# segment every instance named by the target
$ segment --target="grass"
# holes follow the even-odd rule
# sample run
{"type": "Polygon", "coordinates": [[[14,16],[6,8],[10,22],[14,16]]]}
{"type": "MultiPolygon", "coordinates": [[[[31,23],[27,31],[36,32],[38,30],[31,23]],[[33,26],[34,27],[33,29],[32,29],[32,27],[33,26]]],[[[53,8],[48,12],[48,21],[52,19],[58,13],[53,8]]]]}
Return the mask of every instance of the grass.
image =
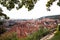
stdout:
{"type": "Polygon", "coordinates": [[[60,40],[60,25],[56,26],[58,27],[57,30],[57,32],[55,34],[50,40],[60,40]]]}
{"type": "Polygon", "coordinates": [[[59,31],[55,33],[54,37],[53,37],[49,40],[60,40],[60,31],[59,31]]]}

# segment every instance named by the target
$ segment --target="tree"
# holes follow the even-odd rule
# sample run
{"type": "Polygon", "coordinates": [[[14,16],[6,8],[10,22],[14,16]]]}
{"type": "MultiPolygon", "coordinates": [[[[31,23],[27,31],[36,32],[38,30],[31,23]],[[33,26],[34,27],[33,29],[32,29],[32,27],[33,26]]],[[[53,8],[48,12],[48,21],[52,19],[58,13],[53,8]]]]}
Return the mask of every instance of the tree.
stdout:
{"type": "MultiPolygon", "coordinates": [[[[8,10],[12,10],[14,7],[15,9],[15,5],[19,5],[17,6],[16,7],[17,11],[19,9],[23,7],[24,5],[28,10],[29,11],[33,9],[35,4],[36,4],[38,0],[0,0],[0,4],[7,8],[8,10]]],[[[46,6],[48,11],[50,11],[49,7],[50,9],[51,5],[53,5],[53,2],[57,1],[58,0],[51,0],[47,1],[47,2],[46,6]]],[[[0,16],[3,15],[7,18],[6,14],[0,12],[0,16]]],[[[57,5],[60,6],[60,0],[57,2],[57,5]]]]}
{"type": "MultiPolygon", "coordinates": [[[[58,0],[56,0],[49,0],[46,5],[46,7],[49,7],[47,8],[49,12],[51,10],[48,8],[52,7],[50,6],[53,5],[54,2],[58,0]]],[[[58,1],[57,4],[59,7],[60,5],[60,0],[59,0],[58,1]]]]}
{"type": "Polygon", "coordinates": [[[9,10],[13,9],[14,8],[15,8],[15,4],[19,6],[17,8],[16,6],[17,11],[18,9],[23,7],[23,4],[27,9],[28,7],[28,11],[34,8],[34,4],[38,1],[36,0],[0,0],[0,4],[7,8],[9,10]]]}
{"type": "MultiPolygon", "coordinates": [[[[7,8],[9,10],[13,9],[14,7],[15,9],[15,5],[18,5],[18,7],[16,7],[17,10],[23,7],[24,6],[29,9],[27,10],[29,11],[34,8],[34,6],[37,2],[39,0],[0,0],[0,4],[7,8]]],[[[50,0],[48,1],[47,2],[46,7],[48,7],[48,8],[52,5],[54,4],[52,3],[58,0],[50,0]]],[[[60,6],[60,0],[57,2],[57,5],[60,6]]]]}
{"type": "Polygon", "coordinates": [[[0,25],[3,25],[4,21],[2,20],[6,19],[10,19],[9,18],[6,14],[2,13],[3,11],[0,7],[0,25]]]}
{"type": "Polygon", "coordinates": [[[5,20],[3,19],[9,19],[9,18],[6,14],[2,13],[3,11],[0,7],[0,35],[6,31],[6,30],[3,25],[3,24],[5,20]]]}

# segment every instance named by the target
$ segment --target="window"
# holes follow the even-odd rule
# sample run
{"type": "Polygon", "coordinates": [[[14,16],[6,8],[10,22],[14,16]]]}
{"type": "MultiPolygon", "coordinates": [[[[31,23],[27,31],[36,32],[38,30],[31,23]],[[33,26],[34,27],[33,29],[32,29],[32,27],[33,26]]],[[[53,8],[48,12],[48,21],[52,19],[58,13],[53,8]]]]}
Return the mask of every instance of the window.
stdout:
{"type": "Polygon", "coordinates": [[[49,22],[44,22],[45,25],[49,25],[49,22]]]}

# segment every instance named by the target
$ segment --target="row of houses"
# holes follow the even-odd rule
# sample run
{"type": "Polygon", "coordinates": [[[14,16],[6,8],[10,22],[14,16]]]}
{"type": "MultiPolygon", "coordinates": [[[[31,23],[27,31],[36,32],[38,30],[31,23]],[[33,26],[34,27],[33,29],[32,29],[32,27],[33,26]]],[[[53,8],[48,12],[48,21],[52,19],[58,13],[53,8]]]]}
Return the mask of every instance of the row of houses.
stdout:
{"type": "Polygon", "coordinates": [[[17,23],[13,26],[11,26],[13,27],[9,30],[14,31],[16,32],[18,37],[25,37],[32,34],[34,32],[38,31],[40,27],[45,27],[49,29],[52,29],[56,27],[57,25],[56,20],[47,18],[45,18],[41,20],[33,20],[35,19],[25,21],[15,22],[17,23]]]}
{"type": "MultiPolygon", "coordinates": [[[[13,31],[17,33],[17,37],[21,38],[19,37],[25,37],[32,34],[32,33],[37,31],[41,28],[39,27],[46,27],[47,29],[51,29],[56,28],[57,24],[57,21],[53,19],[48,18],[44,18],[40,20],[35,20],[33,19],[24,21],[14,22],[16,23],[12,22],[12,23],[10,22],[6,22],[4,26],[10,24],[14,24],[8,27],[10,28],[5,28],[8,29],[8,32],[12,31],[13,33],[13,31]]],[[[58,22],[59,22],[59,21],[58,20],[58,22]]]]}

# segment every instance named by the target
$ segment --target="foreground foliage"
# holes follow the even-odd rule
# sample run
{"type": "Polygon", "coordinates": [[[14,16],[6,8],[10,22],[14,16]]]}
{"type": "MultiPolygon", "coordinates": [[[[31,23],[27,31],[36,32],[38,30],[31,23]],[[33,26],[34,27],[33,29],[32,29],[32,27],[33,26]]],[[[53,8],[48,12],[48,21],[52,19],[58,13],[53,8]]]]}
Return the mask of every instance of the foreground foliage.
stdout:
{"type": "MultiPolygon", "coordinates": [[[[38,0],[0,0],[0,4],[7,8],[9,10],[13,9],[14,8],[18,9],[17,10],[23,7],[24,5],[26,9],[27,7],[28,11],[29,11],[33,9],[38,0]],[[16,6],[17,5],[19,6],[16,6]]],[[[54,2],[58,0],[50,0],[48,1],[47,2],[46,7],[48,7],[47,10],[50,11],[50,9],[49,9],[53,3],[54,2]]],[[[9,17],[7,17],[7,15],[1,12],[0,13],[0,17],[1,15],[6,17],[5,18],[5,19],[9,19],[9,17]]],[[[57,5],[60,6],[60,0],[57,2],[57,5]]],[[[0,9],[0,11],[1,11],[1,10],[0,9]]]]}
{"type": "Polygon", "coordinates": [[[33,9],[35,4],[37,1],[38,0],[0,0],[0,4],[7,8],[9,10],[10,10],[16,7],[15,6],[15,4],[19,6],[17,7],[16,8],[19,9],[23,7],[23,4],[27,9],[28,7],[28,11],[29,10],[33,9]]]}
{"type": "Polygon", "coordinates": [[[60,25],[58,24],[57,28],[57,32],[55,34],[50,40],[60,40],[60,25]]]}
{"type": "Polygon", "coordinates": [[[0,40],[18,40],[15,32],[11,32],[3,34],[0,36],[0,40]]]}
{"type": "Polygon", "coordinates": [[[60,32],[58,31],[54,36],[54,37],[49,40],[60,40],[60,32]]]}
{"type": "MultiPolygon", "coordinates": [[[[34,8],[34,7],[38,0],[0,0],[0,4],[7,8],[9,10],[13,9],[13,7],[14,9],[16,4],[17,5],[19,6],[16,6],[16,9],[19,9],[23,7],[24,5],[26,9],[27,7],[28,11],[29,11],[34,8]]],[[[52,7],[50,6],[54,4],[52,3],[58,0],[56,0],[50,0],[48,1],[47,2],[46,7],[49,7],[47,8],[52,7]]],[[[59,0],[58,1],[57,4],[59,7],[60,5],[60,0],[59,0]]]]}
{"type": "MultiPolygon", "coordinates": [[[[48,11],[50,11],[51,4],[52,6],[54,2],[58,0],[56,0],[49,0],[46,5],[47,8],[48,6],[48,11]]],[[[58,1],[57,4],[59,7],[60,5],[60,0],[59,0],[58,1]]]]}

